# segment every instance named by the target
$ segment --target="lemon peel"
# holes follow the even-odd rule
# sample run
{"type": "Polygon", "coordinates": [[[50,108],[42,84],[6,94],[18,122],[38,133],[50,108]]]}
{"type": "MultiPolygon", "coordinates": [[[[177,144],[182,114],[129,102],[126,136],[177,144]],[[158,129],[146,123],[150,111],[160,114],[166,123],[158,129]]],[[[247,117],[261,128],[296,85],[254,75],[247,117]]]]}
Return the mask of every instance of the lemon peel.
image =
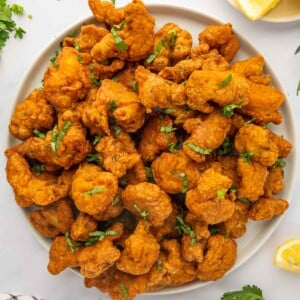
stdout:
{"type": "Polygon", "coordinates": [[[275,252],[274,258],[274,262],[275,266],[279,267],[288,271],[298,273],[300,274],[300,238],[293,238],[286,241],[279,245],[275,252]]]}
{"type": "Polygon", "coordinates": [[[259,19],[265,15],[266,14],[279,3],[280,0],[236,0],[236,2],[240,9],[250,20],[254,21],[259,19]]]}

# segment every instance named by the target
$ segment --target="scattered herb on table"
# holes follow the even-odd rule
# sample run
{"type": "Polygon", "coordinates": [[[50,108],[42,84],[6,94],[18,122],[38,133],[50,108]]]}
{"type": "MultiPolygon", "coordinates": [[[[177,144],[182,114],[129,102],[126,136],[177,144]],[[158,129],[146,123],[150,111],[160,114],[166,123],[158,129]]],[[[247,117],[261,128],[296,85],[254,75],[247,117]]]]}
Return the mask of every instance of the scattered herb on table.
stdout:
{"type": "Polygon", "coordinates": [[[224,293],[221,299],[222,300],[265,300],[265,298],[263,296],[262,290],[258,287],[254,285],[245,285],[241,290],[229,292],[224,293]]]}

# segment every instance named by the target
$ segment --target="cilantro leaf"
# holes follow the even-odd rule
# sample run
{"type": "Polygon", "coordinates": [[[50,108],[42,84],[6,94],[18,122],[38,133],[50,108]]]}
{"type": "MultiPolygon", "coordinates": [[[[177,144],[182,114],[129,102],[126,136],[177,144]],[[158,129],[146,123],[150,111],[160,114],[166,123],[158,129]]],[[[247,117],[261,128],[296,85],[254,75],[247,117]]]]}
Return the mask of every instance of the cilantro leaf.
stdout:
{"type": "Polygon", "coordinates": [[[262,290],[256,286],[254,285],[247,285],[243,287],[242,290],[229,292],[224,293],[221,299],[222,300],[265,300],[264,296],[263,298],[262,290]]]}

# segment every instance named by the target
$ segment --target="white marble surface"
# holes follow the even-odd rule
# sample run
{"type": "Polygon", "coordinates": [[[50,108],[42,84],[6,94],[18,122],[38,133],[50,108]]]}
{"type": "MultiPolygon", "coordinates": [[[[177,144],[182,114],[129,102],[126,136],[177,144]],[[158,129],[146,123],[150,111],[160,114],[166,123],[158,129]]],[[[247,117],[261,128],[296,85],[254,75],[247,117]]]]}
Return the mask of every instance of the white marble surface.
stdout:
{"type": "MultiPolygon", "coordinates": [[[[4,170],[6,160],[2,153],[0,157],[1,166],[0,171],[1,188],[0,207],[0,293],[8,293],[28,295],[34,295],[45,300],[97,300],[106,298],[94,289],[86,289],[81,278],[68,270],[57,276],[50,275],[47,271],[48,253],[35,239],[30,230],[19,209],[11,198],[11,190],[6,182],[4,170]]],[[[25,7],[25,13],[33,15],[32,20],[25,16],[17,19],[17,23],[23,27],[27,32],[23,40],[10,40],[1,55],[0,64],[0,137],[1,153],[5,150],[8,135],[7,126],[18,87],[25,73],[35,60],[44,47],[50,42],[66,27],[78,20],[90,15],[86,0],[18,0],[17,2],[25,7]]],[[[300,78],[300,55],[294,55],[294,51],[300,43],[300,21],[282,24],[249,21],[224,0],[192,0],[188,1],[174,0],[146,0],[145,3],[170,3],[194,9],[215,17],[224,22],[231,22],[238,31],[253,43],[271,65],[285,89],[291,103],[296,119],[298,129],[300,125],[300,96],[296,96],[297,83],[300,78]]],[[[291,237],[296,236],[300,237],[300,177],[298,172],[290,208],[274,234],[253,257],[240,267],[219,281],[202,288],[186,293],[172,296],[174,300],[198,299],[215,300],[220,299],[224,292],[237,289],[247,284],[256,284],[262,288],[266,299],[271,300],[295,300],[300,298],[300,274],[289,273],[273,266],[272,260],[274,252],[278,244],[291,237]]],[[[169,299],[171,296],[159,297],[149,296],[141,296],[137,299],[169,299]]],[[[117,5],[122,6],[126,1],[117,0],[117,5]]]]}

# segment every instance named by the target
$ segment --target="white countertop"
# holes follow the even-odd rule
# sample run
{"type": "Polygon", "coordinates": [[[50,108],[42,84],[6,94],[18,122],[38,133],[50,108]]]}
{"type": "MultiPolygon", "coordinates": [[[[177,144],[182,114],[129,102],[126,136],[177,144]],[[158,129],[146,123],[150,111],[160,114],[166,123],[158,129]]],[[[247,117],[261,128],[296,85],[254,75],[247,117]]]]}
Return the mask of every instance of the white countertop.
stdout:
{"type": "MultiPolygon", "coordinates": [[[[93,300],[106,299],[95,289],[88,289],[84,287],[82,278],[68,270],[57,276],[50,275],[46,268],[48,261],[48,253],[36,240],[22,214],[11,197],[11,190],[6,181],[4,171],[6,160],[2,152],[5,150],[8,132],[7,127],[18,87],[26,72],[36,59],[41,50],[67,27],[76,21],[91,15],[86,0],[16,0],[16,3],[23,5],[25,9],[25,16],[17,19],[17,24],[23,27],[27,32],[22,41],[10,39],[0,57],[0,120],[1,166],[0,175],[1,185],[0,208],[0,293],[6,293],[32,295],[45,300],[93,300]],[[27,18],[28,13],[32,15],[32,19],[27,18]]],[[[136,299],[168,299],[181,300],[194,299],[219,300],[224,292],[240,289],[244,285],[255,284],[262,288],[266,300],[298,300],[300,296],[300,274],[289,273],[274,266],[272,261],[275,249],[282,242],[291,237],[296,236],[300,237],[300,173],[298,172],[294,191],[290,207],[279,226],[271,237],[255,255],[244,264],[220,280],[209,285],[187,293],[163,297],[147,296],[140,296],[136,299]]],[[[296,127],[300,129],[300,96],[296,96],[297,85],[300,78],[300,55],[293,55],[300,42],[300,21],[285,23],[252,22],[247,19],[224,0],[192,0],[188,1],[180,0],[145,0],[145,3],[170,3],[183,6],[205,13],[218,19],[223,22],[229,22],[261,52],[272,67],[286,91],[296,119],[296,127]]],[[[117,6],[122,6],[129,1],[117,0],[117,6]]]]}

